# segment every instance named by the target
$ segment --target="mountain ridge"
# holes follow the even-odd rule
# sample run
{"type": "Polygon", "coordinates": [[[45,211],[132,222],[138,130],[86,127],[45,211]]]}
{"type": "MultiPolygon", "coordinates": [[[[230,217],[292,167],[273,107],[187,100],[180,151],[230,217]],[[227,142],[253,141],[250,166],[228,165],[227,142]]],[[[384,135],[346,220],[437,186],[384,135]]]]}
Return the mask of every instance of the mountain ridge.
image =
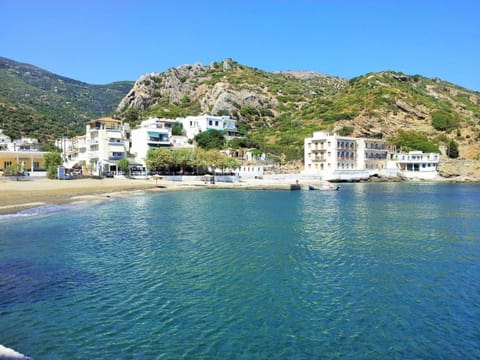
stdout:
{"type": "Polygon", "coordinates": [[[5,132],[15,138],[25,135],[38,137],[41,141],[51,140],[52,136],[71,136],[84,130],[84,123],[92,118],[104,116],[112,113],[121,99],[133,85],[134,81],[124,81],[101,85],[91,85],[84,82],[65,77],[29,64],[17,62],[0,56],[0,126],[4,128],[5,132]]]}
{"type": "Polygon", "coordinates": [[[226,59],[222,62],[215,62],[207,66],[199,64],[185,65],[169,69],[161,73],[148,73],[139,78],[117,108],[117,116],[134,123],[146,117],[153,116],[174,118],[179,116],[205,114],[220,115],[229,115],[238,120],[240,127],[252,137],[264,151],[279,157],[283,154],[288,159],[300,159],[303,155],[303,139],[310,136],[314,130],[336,131],[344,135],[371,137],[390,139],[393,144],[403,131],[409,131],[412,136],[424,136],[426,141],[440,148],[450,146],[452,141],[458,143],[461,157],[475,158],[480,156],[480,93],[459,86],[436,78],[430,79],[417,74],[411,75],[393,71],[384,71],[366,74],[349,80],[320,73],[305,71],[279,71],[271,73],[242,65],[231,59],[226,59]]]}
{"type": "Polygon", "coordinates": [[[395,145],[399,137],[422,137],[422,139],[442,148],[454,142],[458,143],[460,158],[480,159],[480,93],[437,78],[427,78],[420,75],[410,75],[390,70],[365,74],[351,79],[346,79],[313,71],[291,70],[269,72],[243,65],[231,59],[204,65],[198,63],[181,65],[162,72],[153,72],[143,75],[136,80],[102,85],[92,85],[60,76],[31,65],[0,58],[0,123],[8,134],[34,136],[44,141],[56,136],[69,136],[83,133],[85,122],[94,118],[110,115],[128,122],[133,126],[145,118],[153,116],[172,118],[199,114],[228,115],[236,119],[241,133],[246,134],[259,149],[281,160],[300,160],[303,156],[303,140],[317,130],[335,131],[343,135],[385,138],[395,145]]]}

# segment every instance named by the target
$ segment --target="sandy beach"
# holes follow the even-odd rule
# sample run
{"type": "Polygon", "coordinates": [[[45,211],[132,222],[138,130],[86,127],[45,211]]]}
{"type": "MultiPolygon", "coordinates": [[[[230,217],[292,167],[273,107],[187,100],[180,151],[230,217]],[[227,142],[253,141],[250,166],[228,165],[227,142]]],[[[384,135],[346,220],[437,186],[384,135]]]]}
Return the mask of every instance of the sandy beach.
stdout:
{"type": "Polygon", "coordinates": [[[253,180],[231,183],[221,183],[211,184],[196,180],[186,180],[178,182],[150,179],[138,179],[112,178],[96,179],[88,178],[72,180],[52,180],[44,178],[37,179],[33,178],[18,181],[0,178],[0,214],[14,213],[29,208],[50,204],[63,204],[78,201],[99,200],[119,196],[125,196],[140,191],[172,191],[201,188],[206,189],[236,188],[243,189],[289,189],[290,182],[276,182],[260,180],[253,180]]]}
{"type": "Polygon", "coordinates": [[[82,179],[63,181],[46,179],[46,178],[22,180],[18,181],[0,178],[0,214],[10,213],[14,213],[24,209],[50,204],[60,204],[83,200],[96,199],[119,193],[147,189],[156,188],[155,180],[142,180],[116,179],[106,178],[101,180],[88,178],[82,179]]]}

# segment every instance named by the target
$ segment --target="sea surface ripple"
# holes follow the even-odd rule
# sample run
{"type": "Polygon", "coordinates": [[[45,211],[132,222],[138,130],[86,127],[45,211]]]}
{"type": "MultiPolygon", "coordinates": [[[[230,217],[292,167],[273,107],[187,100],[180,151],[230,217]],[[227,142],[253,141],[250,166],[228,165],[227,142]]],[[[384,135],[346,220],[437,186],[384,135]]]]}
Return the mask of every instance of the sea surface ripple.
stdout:
{"type": "Polygon", "coordinates": [[[35,359],[135,358],[150,359],[194,358],[379,359],[478,359],[480,353],[480,186],[453,184],[345,184],[339,192],[202,190],[139,195],[86,206],[70,207],[39,216],[0,218],[0,343],[35,359]]]}

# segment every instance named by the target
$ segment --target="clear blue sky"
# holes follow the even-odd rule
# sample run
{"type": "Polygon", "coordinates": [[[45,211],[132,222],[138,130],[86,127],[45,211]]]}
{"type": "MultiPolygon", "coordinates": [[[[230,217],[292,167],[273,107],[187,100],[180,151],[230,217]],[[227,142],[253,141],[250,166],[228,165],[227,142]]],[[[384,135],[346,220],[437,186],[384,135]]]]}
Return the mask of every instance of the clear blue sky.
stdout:
{"type": "Polygon", "coordinates": [[[135,80],[145,73],[162,72],[172,67],[199,62],[206,65],[230,57],[242,64],[268,71],[283,70],[311,70],[342,77],[349,78],[375,71],[389,70],[440,78],[480,92],[480,1],[476,0],[289,0],[222,0],[13,0],[0,0],[0,56],[35,65],[58,74],[93,84],[101,84],[121,80],[135,80]]]}

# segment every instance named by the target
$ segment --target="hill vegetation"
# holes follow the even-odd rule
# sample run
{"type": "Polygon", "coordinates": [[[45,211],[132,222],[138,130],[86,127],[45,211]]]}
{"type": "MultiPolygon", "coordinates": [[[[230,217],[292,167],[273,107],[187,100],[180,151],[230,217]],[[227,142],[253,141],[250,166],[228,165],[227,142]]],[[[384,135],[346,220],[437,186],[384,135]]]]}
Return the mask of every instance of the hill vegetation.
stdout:
{"type": "Polygon", "coordinates": [[[130,81],[118,82],[105,85],[91,85],[54,74],[34,66],[20,63],[0,57],[0,128],[3,128],[5,133],[13,138],[18,138],[22,136],[31,136],[39,139],[43,142],[59,137],[80,134],[85,131],[85,121],[111,114],[120,101],[131,88],[134,83],[130,81]]]}
{"type": "Polygon", "coordinates": [[[428,151],[440,149],[465,159],[480,159],[480,94],[439,79],[388,71],[367,74],[349,80],[314,72],[296,71],[268,72],[240,64],[230,59],[204,66],[200,64],[184,65],[159,73],[146,74],[134,82],[121,82],[104,85],[91,85],[56,75],[33,66],[0,58],[0,125],[8,135],[16,138],[22,135],[36,137],[44,142],[55,137],[83,134],[86,121],[110,114],[135,126],[143,119],[154,116],[169,118],[203,114],[228,115],[237,120],[237,125],[246,138],[230,145],[254,147],[277,160],[297,160],[303,158],[303,140],[315,131],[322,130],[334,131],[345,136],[384,138],[393,146],[428,151]]]}
{"type": "Polygon", "coordinates": [[[303,139],[318,130],[335,131],[345,136],[361,136],[387,139],[391,144],[407,149],[429,150],[448,149],[454,144],[458,146],[460,156],[467,158],[480,157],[480,93],[468,90],[445,81],[391,71],[371,73],[349,80],[312,72],[290,71],[271,73],[239,64],[230,59],[206,66],[198,64],[182,66],[170,69],[163,73],[152,73],[141,77],[117,108],[117,116],[133,124],[152,116],[171,118],[198,114],[229,115],[238,120],[238,127],[263,151],[278,159],[282,156],[288,160],[301,159],[303,155],[303,139]]]}

